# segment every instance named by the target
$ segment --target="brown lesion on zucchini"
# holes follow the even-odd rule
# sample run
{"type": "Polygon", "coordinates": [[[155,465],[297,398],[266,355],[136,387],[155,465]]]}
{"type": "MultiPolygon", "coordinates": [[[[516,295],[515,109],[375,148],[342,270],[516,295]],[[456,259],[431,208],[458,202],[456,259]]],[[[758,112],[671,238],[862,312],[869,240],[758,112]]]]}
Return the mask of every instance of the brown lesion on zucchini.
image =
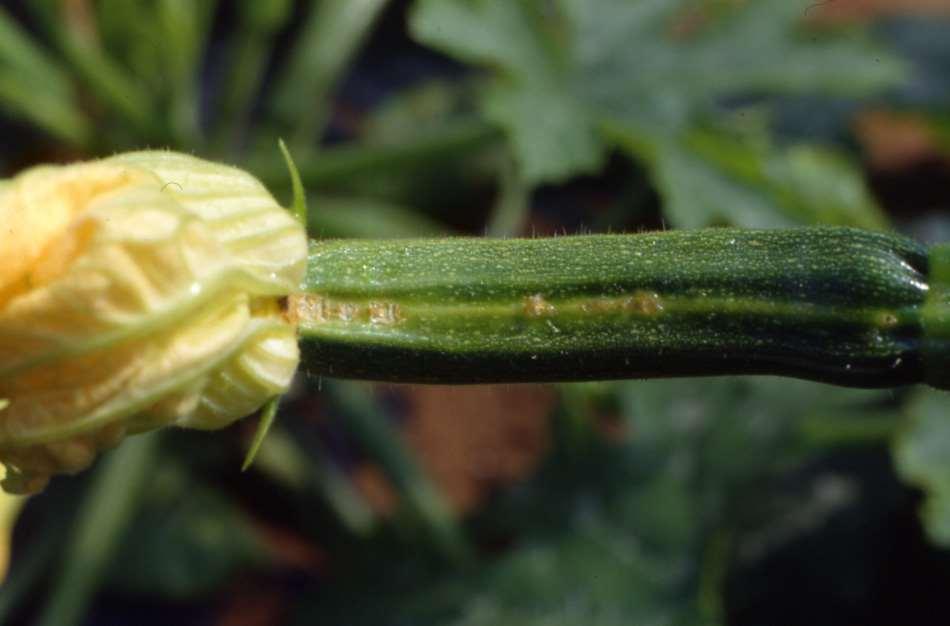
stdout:
{"type": "Polygon", "coordinates": [[[307,293],[291,294],[287,299],[285,315],[290,323],[305,327],[328,323],[366,323],[374,325],[394,325],[404,320],[402,309],[398,303],[385,301],[352,302],[331,299],[319,294],[307,293]]]}
{"type": "Polygon", "coordinates": [[[559,306],[565,305],[569,308],[579,307],[582,312],[595,314],[614,313],[630,313],[650,317],[660,314],[664,309],[664,303],[660,295],[654,292],[645,290],[638,290],[628,294],[620,294],[613,296],[598,297],[569,301],[556,305],[539,293],[525,296],[522,301],[522,308],[525,315],[532,318],[548,317],[557,314],[559,306]]]}
{"type": "Polygon", "coordinates": [[[523,300],[523,309],[525,314],[530,317],[540,317],[556,313],[556,307],[545,299],[543,295],[539,293],[526,296],[523,300]]]}
{"type": "Polygon", "coordinates": [[[632,313],[647,316],[654,316],[660,314],[664,309],[664,304],[660,295],[654,292],[643,290],[637,290],[631,294],[612,297],[596,298],[580,303],[581,310],[588,313],[632,313]]]}
{"type": "Polygon", "coordinates": [[[899,322],[899,318],[895,313],[888,311],[884,311],[877,316],[876,322],[879,327],[886,330],[898,326],[899,322]]]}
{"type": "Polygon", "coordinates": [[[369,321],[374,324],[389,325],[398,323],[402,317],[401,307],[397,304],[393,302],[371,302],[368,304],[369,314],[369,321]]]}
{"type": "MultiPolygon", "coordinates": [[[[377,326],[392,326],[404,322],[407,316],[405,310],[399,303],[387,300],[356,301],[336,299],[315,293],[299,293],[288,296],[282,303],[283,315],[288,322],[296,326],[311,327],[327,324],[353,324],[377,326]]],[[[556,318],[559,313],[579,310],[591,314],[615,314],[654,317],[664,312],[664,301],[657,293],[645,290],[638,290],[631,293],[609,296],[567,300],[556,304],[540,293],[522,296],[520,302],[498,303],[503,307],[513,306],[508,312],[538,320],[556,318]]],[[[446,305],[450,310],[459,307],[455,314],[464,314],[464,309],[469,305],[456,303],[446,305]]],[[[478,310],[484,303],[474,303],[470,305],[478,310]]],[[[443,314],[453,314],[448,309],[443,314]]]]}

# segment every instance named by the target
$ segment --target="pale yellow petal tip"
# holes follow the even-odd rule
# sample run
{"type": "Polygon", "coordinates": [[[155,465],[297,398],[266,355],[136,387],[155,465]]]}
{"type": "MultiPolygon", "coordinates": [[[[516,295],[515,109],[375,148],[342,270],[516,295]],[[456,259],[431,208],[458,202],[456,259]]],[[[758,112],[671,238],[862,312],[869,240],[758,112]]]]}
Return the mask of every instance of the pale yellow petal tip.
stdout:
{"type": "Polygon", "coordinates": [[[12,548],[13,532],[21,510],[27,499],[26,497],[10,495],[0,491],[0,585],[5,581],[9,567],[12,548]]]}
{"type": "Polygon", "coordinates": [[[1,486],[8,491],[33,492],[42,489],[53,474],[77,472],[92,463],[97,453],[130,433],[170,425],[217,429],[251,413],[288,388],[298,360],[295,330],[278,303],[297,289],[306,269],[307,244],[304,227],[277,203],[258,180],[238,169],[171,152],[138,152],[71,166],[34,168],[15,177],[0,197],[0,217],[9,217],[19,226],[1,237],[0,249],[17,250],[18,269],[0,280],[0,461],[10,469],[1,486]],[[50,219],[50,206],[60,207],[50,219]]]}

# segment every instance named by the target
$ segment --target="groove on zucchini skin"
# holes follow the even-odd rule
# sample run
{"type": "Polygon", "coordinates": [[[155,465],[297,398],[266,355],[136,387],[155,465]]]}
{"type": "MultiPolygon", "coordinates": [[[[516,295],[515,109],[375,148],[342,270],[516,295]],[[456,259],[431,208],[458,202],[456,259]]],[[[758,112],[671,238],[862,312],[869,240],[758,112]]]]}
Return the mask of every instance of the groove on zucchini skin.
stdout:
{"type": "Polygon", "coordinates": [[[460,239],[384,241],[326,241],[312,243],[305,293],[291,297],[290,308],[302,334],[305,368],[313,374],[392,381],[450,383],[541,381],[751,373],[788,375],[854,386],[888,386],[921,380],[919,309],[927,292],[927,249],[901,237],[842,228],[813,228],[777,231],[713,230],[515,240],[460,239]]]}

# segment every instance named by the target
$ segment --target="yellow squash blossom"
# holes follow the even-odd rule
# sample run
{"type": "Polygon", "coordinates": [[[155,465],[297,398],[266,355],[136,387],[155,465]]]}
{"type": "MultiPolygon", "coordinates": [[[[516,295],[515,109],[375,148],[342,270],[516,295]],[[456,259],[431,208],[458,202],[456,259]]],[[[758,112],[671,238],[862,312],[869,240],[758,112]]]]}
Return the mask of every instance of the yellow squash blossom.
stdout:
{"type": "Polygon", "coordinates": [[[36,167],[0,184],[0,460],[8,469],[2,486],[11,493],[40,491],[52,474],[78,471],[91,463],[97,452],[130,434],[167,425],[216,429],[258,409],[268,398],[287,390],[299,358],[295,330],[282,313],[281,299],[296,290],[304,275],[307,249],[304,229],[253,177],[243,171],[177,153],[152,151],[131,153],[76,165],[36,167]]]}

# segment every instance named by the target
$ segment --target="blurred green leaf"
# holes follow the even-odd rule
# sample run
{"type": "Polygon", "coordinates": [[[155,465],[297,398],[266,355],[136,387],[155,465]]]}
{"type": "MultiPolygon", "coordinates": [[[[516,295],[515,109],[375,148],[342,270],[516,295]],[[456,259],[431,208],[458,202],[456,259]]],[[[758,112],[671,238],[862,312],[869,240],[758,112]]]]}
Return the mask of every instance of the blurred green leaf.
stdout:
{"type": "Polygon", "coordinates": [[[200,145],[202,139],[199,118],[199,98],[203,56],[212,24],[212,19],[218,0],[159,0],[156,9],[155,30],[161,38],[158,47],[163,57],[157,62],[163,70],[160,75],[169,100],[169,124],[171,133],[181,146],[200,145]]]}
{"type": "Polygon", "coordinates": [[[30,598],[37,584],[38,580],[42,579],[44,572],[48,567],[61,543],[60,539],[63,534],[64,523],[48,522],[40,531],[42,539],[30,545],[28,550],[17,561],[16,567],[10,572],[0,588],[0,623],[8,623],[11,613],[30,598]]]}
{"type": "Polygon", "coordinates": [[[389,0],[321,0],[310,4],[310,13],[303,27],[303,31],[274,87],[273,110],[276,115],[292,124],[294,144],[302,148],[310,148],[315,140],[314,134],[323,128],[330,107],[328,97],[337,80],[389,0]]]}
{"type": "Polygon", "coordinates": [[[90,129],[79,107],[77,97],[67,73],[35,43],[9,15],[0,6],[0,104],[31,121],[56,137],[69,143],[80,144],[87,140],[90,129]]]}
{"type": "Polygon", "coordinates": [[[452,512],[441,494],[418,464],[412,453],[390,424],[384,411],[371,394],[371,386],[343,380],[335,381],[327,387],[328,392],[346,414],[342,423],[360,444],[380,465],[397,490],[409,515],[407,521],[411,521],[421,529],[420,536],[443,557],[460,563],[469,556],[469,546],[452,512]]]}
{"type": "Polygon", "coordinates": [[[939,113],[930,115],[927,120],[931,128],[939,142],[941,148],[950,156],[950,112],[944,111],[939,113]]]}
{"type": "Polygon", "coordinates": [[[69,479],[63,483],[50,485],[49,489],[42,495],[31,497],[21,515],[24,520],[30,520],[28,526],[21,524],[20,528],[29,528],[27,533],[17,531],[14,536],[13,563],[7,577],[0,586],[0,624],[14,623],[14,612],[30,603],[48,580],[51,563],[59,566],[64,546],[73,541],[77,510],[89,492],[87,488],[101,479],[97,471],[90,474],[69,479]]]}
{"type": "Polygon", "coordinates": [[[239,14],[242,22],[248,30],[254,31],[273,32],[283,27],[293,12],[293,0],[271,0],[267,2],[260,2],[256,0],[239,0],[238,5],[239,14]]]}
{"type": "Polygon", "coordinates": [[[906,407],[909,422],[905,431],[895,440],[893,452],[897,471],[904,480],[923,489],[927,495],[922,511],[922,517],[925,528],[932,541],[944,547],[950,546],[950,416],[947,393],[938,391],[919,389],[906,407]]]}
{"type": "Polygon", "coordinates": [[[310,213],[308,231],[313,237],[320,238],[348,237],[367,238],[390,238],[436,236],[449,234],[449,228],[434,221],[411,209],[368,198],[326,197],[326,196],[314,198],[314,208],[310,213]]]}
{"type": "Polygon", "coordinates": [[[585,103],[570,90],[573,68],[569,53],[562,55],[553,31],[558,25],[551,13],[552,3],[534,1],[520,2],[493,0],[475,2],[424,0],[418,3],[411,24],[415,36],[423,42],[444,49],[465,61],[497,68],[504,78],[486,92],[483,104],[489,118],[503,126],[510,134],[526,178],[531,181],[564,179],[576,172],[594,172],[602,163],[603,147],[595,131],[596,122],[586,109],[585,103]]]}
{"type": "Polygon", "coordinates": [[[421,133],[436,132],[451,124],[473,116],[473,100],[481,83],[473,80],[459,80],[433,79],[394,93],[367,114],[359,129],[361,140],[372,144],[396,146],[413,139],[421,133]]]}
{"type": "Polygon", "coordinates": [[[53,4],[47,1],[31,7],[39,15],[46,17],[50,33],[63,57],[86,86],[113,115],[117,115],[128,128],[138,135],[139,141],[147,140],[156,136],[160,125],[156,121],[162,118],[156,115],[155,104],[144,85],[147,74],[132,73],[104,47],[96,24],[94,12],[88,3],[81,2],[53,4]]]}
{"type": "Polygon", "coordinates": [[[165,128],[179,145],[192,146],[200,144],[201,138],[198,116],[201,66],[217,0],[101,0],[94,3],[96,22],[103,48],[129,73],[147,89],[149,98],[160,106],[165,128]]]}
{"type": "Polygon", "coordinates": [[[725,219],[743,224],[777,224],[810,221],[815,214],[837,223],[880,222],[878,213],[848,200],[847,211],[821,213],[826,201],[804,196],[790,209],[780,201],[801,179],[805,165],[801,154],[769,156],[788,167],[783,180],[730,180],[721,162],[691,150],[692,130],[705,123],[727,97],[810,92],[857,94],[892,85],[902,74],[902,65],[860,38],[830,38],[801,24],[802,7],[784,0],[765,0],[753,3],[698,3],[646,0],[634,4],[620,0],[576,0],[509,2],[502,0],[420,0],[411,19],[414,36],[465,61],[495,69],[496,81],[483,98],[484,113],[507,130],[528,182],[561,181],[579,173],[597,171],[608,148],[614,143],[650,163],[665,194],[673,190],[671,217],[677,226],[703,225],[725,219]],[[705,209],[710,193],[717,208],[705,209]],[[724,205],[737,205],[723,215],[724,205]]]}
{"type": "MultiPolygon", "coordinates": [[[[478,120],[465,119],[444,126],[440,130],[420,133],[411,140],[395,145],[381,145],[354,143],[326,150],[316,155],[298,156],[298,164],[302,180],[307,186],[330,187],[344,185],[354,179],[378,176],[381,172],[387,174],[401,174],[414,169],[425,169],[448,159],[456,158],[495,142],[500,133],[493,127],[478,120]]],[[[287,172],[285,164],[276,157],[271,143],[266,152],[261,153],[252,163],[251,170],[266,183],[277,184],[287,183],[287,172]]]]}
{"type": "MultiPolygon", "coordinates": [[[[849,390],[795,380],[733,378],[570,385],[571,395],[590,393],[595,404],[613,395],[626,424],[626,435],[613,443],[590,441],[585,449],[556,452],[542,472],[524,486],[512,490],[483,516],[479,525],[490,546],[495,536],[511,547],[500,555],[485,556],[468,571],[409,577],[401,567],[386,567],[354,578],[353,588],[328,588],[303,603],[296,623],[311,623],[318,616],[329,621],[392,626],[431,624],[460,626],[578,624],[609,626],[624,624],[709,625],[723,623],[719,604],[733,524],[745,522],[744,508],[768,501],[774,480],[812,454],[797,434],[797,422],[817,410],[834,421],[834,411],[882,404],[887,393],[849,390]]],[[[799,513],[817,523],[844,499],[829,500],[823,491],[821,505],[799,513]]],[[[783,529],[785,538],[812,528],[802,525],[783,529]]]]}
{"type": "Polygon", "coordinates": [[[68,626],[80,623],[87,607],[100,584],[143,495],[149,474],[157,459],[157,444],[161,435],[156,432],[133,437],[103,459],[89,491],[83,500],[72,534],[61,558],[61,564],[48,600],[37,623],[46,626],[68,626]]]}
{"type": "Polygon", "coordinates": [[[666,214],[675,225],[685,228],[699,228],[711,224],[737,224],[752,228],[784,227],[799,224],[838,224],[880,230],[888,228],[888,220],[871,195],[857,166],[836,152],[817,145],[802,144],[779,148],[771,145],[764,133],[754,137],[740,137],[722,132],[696,130],[676,141],[665,142],[657,150],[655,180],[666,201],[666,214]]]}
{"type": "Polygon", "coordinates": [[[235,148],[239,144],[255,98],[259,94],[275,38],[291,16],[293,8],[288,0],[280,0],[269,2],[260,2],[256,0],[244,0],[238,3],[240,26],[231,36],[229,63],[220,95],[216,102],[216,114],[213,120],[219,149],[235,148]]]}
{"type": "Polygon", "coordinates": [[[225,495],[206,485],[198,483],[179,466],[166,463],[153,479],[137,516],[126,532],[111,570],[111,586],[135,593],[174,598],[186,598],[212,591],[227,582],[239,567],[258,564],[265,560],[264,548],[244,514],[225,495]]]}
{"type": "Polygon", "coordinates": [[[317,437],[295,437],[278,427],[265,441],[260,449],[254,470],[266,475],[276,482],[300,494],[314,494],[323,499],[345,528],[352,534],[366,538],[374,528],[377,521],[371,508],[341,468],[335,464],[330,453],[317,437]]]}

